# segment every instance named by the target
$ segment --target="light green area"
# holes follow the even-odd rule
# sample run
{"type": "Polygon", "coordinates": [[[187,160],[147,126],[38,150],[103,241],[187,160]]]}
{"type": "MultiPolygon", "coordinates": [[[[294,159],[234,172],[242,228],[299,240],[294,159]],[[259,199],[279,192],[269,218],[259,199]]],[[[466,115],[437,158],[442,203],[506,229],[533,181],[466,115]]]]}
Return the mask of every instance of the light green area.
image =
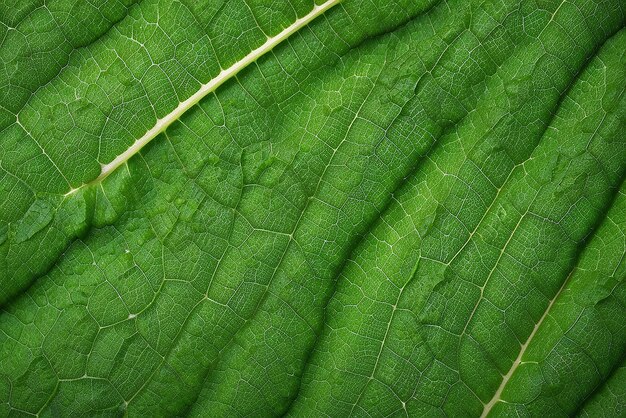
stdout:
{"type": "Polygon", "coordinates": [[[105,1],[0,1],[0,416],[83,416],[480,416],[487,404],[492,416],[621,416],[625,415],[626,299],[626,17],[623,2],[616,0],[519,1],[503,0],[344,0],[209,95],[105,180],[66,196],[66,192],[98,177],[101,169],[205,83],[313,9],[313,0],[105,1]]]}

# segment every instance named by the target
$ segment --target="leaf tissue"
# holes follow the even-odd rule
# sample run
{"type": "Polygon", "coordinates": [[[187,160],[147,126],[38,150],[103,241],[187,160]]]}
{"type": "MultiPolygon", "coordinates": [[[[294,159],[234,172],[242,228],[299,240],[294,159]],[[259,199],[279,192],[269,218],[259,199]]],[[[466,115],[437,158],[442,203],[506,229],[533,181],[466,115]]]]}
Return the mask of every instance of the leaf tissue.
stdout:
{"type": "Polygon", "coordinates": [[[0,0],[0,417],[171,416],[225,417],[246,416],[345,417],[626,416],[626,2],[613,0],[0,0]]]}

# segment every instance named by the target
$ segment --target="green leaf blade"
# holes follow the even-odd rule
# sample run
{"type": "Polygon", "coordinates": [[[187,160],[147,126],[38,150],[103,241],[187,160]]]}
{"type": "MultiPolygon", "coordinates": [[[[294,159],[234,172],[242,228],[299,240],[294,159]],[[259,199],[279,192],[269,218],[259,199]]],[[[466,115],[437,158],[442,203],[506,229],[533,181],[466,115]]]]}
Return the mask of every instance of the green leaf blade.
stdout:
{"type": "Polygon", "coordinates": [[[622,136],[625,111],[624,12],[619,2],[564,2],[538,6],[532,2],[377,2],[344,0],[341,4],[303,2],[143,2],[131,7],[103,33],[68,54],[68,65],[38,88],[0,138],[0,210],[0,302],[0,414],[142,416],[323,415],[492,416],[620,413],[619,389],[626,338],[623,327],[625,143],[622,136]],[[310,23],[292,26],[313,10],[310,23]],[[266,44],[268,37],[279,36],[280,44],[266,44]]]}

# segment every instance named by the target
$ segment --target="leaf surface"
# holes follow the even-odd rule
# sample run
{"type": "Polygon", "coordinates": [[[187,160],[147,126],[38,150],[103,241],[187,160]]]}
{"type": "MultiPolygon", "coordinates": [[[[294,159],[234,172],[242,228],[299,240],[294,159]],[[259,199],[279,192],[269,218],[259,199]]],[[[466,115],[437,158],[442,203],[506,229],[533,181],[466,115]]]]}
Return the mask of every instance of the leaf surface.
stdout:
{"type": "Polygon", "coordinates": [[[20,6],[0,1],[0,371],[0,414],[10,416],[241,416],[573,416],[625,415],[626,297],[626,94],[626,39],[624,5],[618,0],[518,1],[298,0],[122,1],[20,1],[20,6]]]}

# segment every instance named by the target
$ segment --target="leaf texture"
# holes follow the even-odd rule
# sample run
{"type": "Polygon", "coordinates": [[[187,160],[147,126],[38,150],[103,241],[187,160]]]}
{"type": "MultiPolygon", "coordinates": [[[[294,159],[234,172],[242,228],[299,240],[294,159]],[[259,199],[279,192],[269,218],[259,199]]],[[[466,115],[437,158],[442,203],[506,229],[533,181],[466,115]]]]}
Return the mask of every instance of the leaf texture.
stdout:
{"type": "Polygon", "coordinates": [[[75,0],[0,2],[0,414],[4,416],[590,416],[626,415],[626,183],[626,37],[624,4],[617,0],[512,1],[246,0],[169,1],[75,0]]]}

